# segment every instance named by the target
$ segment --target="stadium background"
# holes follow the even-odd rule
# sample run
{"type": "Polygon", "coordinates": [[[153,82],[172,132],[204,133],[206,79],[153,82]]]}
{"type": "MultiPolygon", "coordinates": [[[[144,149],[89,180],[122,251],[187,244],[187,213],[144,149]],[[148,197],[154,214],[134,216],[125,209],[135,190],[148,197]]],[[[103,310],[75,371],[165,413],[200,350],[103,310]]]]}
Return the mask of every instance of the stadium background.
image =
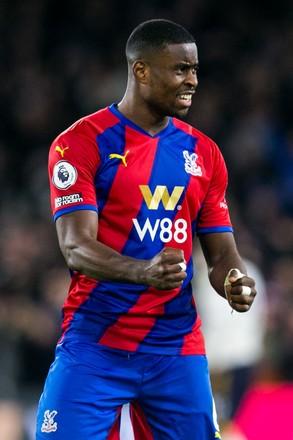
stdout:
{"type": "Polygon", "coordinates": [[[293,40],[293,2],[281,0],[271,3],[261,0],[167,0],[138,1],[134,0],[0,0],[0,103],[1,107],[0,132],[0,224],[0,440],[31,440],[35,407],[59,334],[60,310],[69,277],[58,247],[50,211],[47,174],[47,154],[49,145],[56,135],[75,120],[121,98],[126,83],[125,42],[130,32],[139,22],[151,18],[167,18],[178,22],[188,28],[195,37],[199,48],[199,87],[187,120],[218,142],[227,162],[230,179],[228,197],[240,252],[258,267],[265,279],[266,295],[264,355],[258,372],[282,380],[292,381],[293,299],[293,145],[292,116],[293,89],[292,66],[293,40]]]}

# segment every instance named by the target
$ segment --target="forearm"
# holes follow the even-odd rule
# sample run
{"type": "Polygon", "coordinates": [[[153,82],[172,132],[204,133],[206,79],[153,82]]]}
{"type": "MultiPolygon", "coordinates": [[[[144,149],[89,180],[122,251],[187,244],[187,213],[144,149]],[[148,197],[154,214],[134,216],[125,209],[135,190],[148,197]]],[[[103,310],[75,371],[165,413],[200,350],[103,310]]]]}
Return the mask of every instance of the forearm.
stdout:
{"type": "Polygon", "coordinates": [[[238,253],[233,253],[229,252],[225,253],[224,251],[222,256],[211,263],[208,267],[208,273],[210,282],[213,287],[222,297],[226,298],[225,290],[224,289],[224,285],[225,279],[229,271],[233,268],[237,268],[244,274],[246,274],[246,269],[244,264],[238,253]]]}
{"type": "Polygon", "coordinates": [[[246,268],[237,250],[234,239],[233,234],[210,234],[200,237],[201,246],[208,266],[208,274],[211,285],[219,294],[225,298],[224,281],[231,268],[238,268],[242,273],[246,274],[246,268]]]}
{"type": "Polygon", "coordinates": [[[105,281],[146,285],[162,290],[170,290],[181,286],[183,281],[186,277],[186,273],[181,268],[179,264],[184,261],[184,256],[181,249],[166,248],[149,260],[132,258],[124,255],[97,240],[98,226],[97,214],[92,211],[78,211],[58,218],[56,224],[58,238],[60,247],[69,268],[73,271],[79,272],[87,277],[101,281],[105,281]]]}
{"type": "Polygon", "coordinates": [[[253,279],[247,276],[246,268],[237,250],[233,235],[229,233],[216,233],[203,235],[200,239],[201,244],[208,268],[209,279],[211,284],[218,294],[227,299],[231,308],[239,312],[246,312],[250,309],[256,295],[255,283],[253,279]],[[231,271],[231,269],[239,269],[240,273],[236,271],[231,271]],[[226,283],[226,293],[224,286],[226,283]]]}
{"type": "Polygon", "coordinates": [[[67,244],[66,248],[62,249],[66,261],[68,266],[71,270],[76,271],[88,277],[102,281],[108,281],[139,284],[144,284],[147,282],[145,274],[145,269],[147,265],[147,260],[140,260],[122,255],[109,247],[97,241],[83,239],[82,243],[67,244]]]}
{"type": "Polygon", "coordinates": [[[72,270],[80,273],[90,278],[103,281],[126,282],[141,284],[145,283],[144,276],[145,272],[143,268],[147,262],[143,260],[136,260],[121,254],[97,240],[98,228],[98,217],[96,213],[92,211],[78,211],[58,218],[56,225],[59,245],[68,266],[72,270]]]}

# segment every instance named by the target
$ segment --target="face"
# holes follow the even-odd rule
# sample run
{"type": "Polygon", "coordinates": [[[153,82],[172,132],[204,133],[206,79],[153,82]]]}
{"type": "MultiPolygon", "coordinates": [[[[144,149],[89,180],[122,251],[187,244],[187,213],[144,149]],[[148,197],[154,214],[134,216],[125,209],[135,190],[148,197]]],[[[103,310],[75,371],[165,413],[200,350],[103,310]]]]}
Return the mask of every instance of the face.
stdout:
{"type": "Polygon", "coordinates": [[[170,45],[157,54],[152,56],[150,60],[146,63],[146,81],[141,89],[143,98],[150,110],[161,116],[169,116],[182,117],[186,115],[192,102],[192,98],[198,83],[197,77],[198,59],[197,46],[193,43],[170,45]]]}

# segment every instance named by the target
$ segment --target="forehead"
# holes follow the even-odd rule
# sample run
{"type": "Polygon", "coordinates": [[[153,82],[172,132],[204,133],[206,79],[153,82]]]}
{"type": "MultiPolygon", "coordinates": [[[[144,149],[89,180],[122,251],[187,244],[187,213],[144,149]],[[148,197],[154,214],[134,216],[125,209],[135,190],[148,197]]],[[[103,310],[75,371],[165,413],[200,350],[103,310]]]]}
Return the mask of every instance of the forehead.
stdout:
{"type": "Polygon", "coordinates": [[[176,44],[168,45],[163,49],[159,52],[157,54],[156,58],[156,62],[160,61],[160,64],[172,64],[187,63],[193,65],[198,64],[198,54],[197,47],[195,43],[185,43],[183,44],[176,44]]]}

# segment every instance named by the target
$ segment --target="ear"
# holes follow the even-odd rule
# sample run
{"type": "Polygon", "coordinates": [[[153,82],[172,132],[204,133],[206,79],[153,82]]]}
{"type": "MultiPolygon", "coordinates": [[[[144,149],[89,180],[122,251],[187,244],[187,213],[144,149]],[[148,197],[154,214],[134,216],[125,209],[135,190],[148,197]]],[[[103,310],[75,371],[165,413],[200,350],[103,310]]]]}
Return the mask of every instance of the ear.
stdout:
{"type": "Polygon", "coordinates": [[[149,69],[148,65],[143,61],[139,60],[135,61],[132,67],[132,70],[135,77],[138,81],[142,83],[146,83],[147,81],[147,80],[149,69]]]}

